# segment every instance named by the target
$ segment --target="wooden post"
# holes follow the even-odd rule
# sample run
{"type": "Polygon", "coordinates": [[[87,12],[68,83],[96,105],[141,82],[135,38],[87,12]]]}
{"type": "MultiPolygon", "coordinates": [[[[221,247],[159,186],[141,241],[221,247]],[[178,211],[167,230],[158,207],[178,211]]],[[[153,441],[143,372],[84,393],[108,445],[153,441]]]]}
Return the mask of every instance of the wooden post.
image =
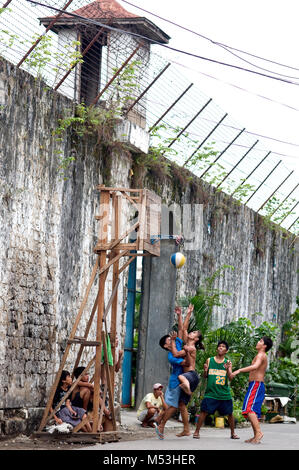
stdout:
{"type": "MultiPolygon", "coordinates": [[[[116,334],[117,312],[118,294],[117,296],[117,292],[113,300],[111,312],[111,320],[110,333],[111,349],[113,360],[113,366],[110,366],[110,372],[113,395],[112,398],[114,403],[114,388],[115,360],[115,350],[116,334]]],[[[121,196],[117,196],[114,192],[113,198],[114,220],[114,237],[116,240],[119,238],[120,226],[121,202],[121,196]]],[[[113,289],[116,284],[118,280],[119,274],[119,260],[113,266],[113,289]]]]}
{"type": "MultiPolygon", "coordinates": [[[[103,272],[99,277],[99,288],[98,299],[97,314],[96,335],[96,339],[100,344],[96,349],[95,374],[93,409],[93,433],[96,433],[98,428],[99,413],[100,391],[101,369],[102,341],[103,319],[104,303],[105,281],[105,273],[103,272]]],[[[109,191],[102,190],[100,197],[100,217],[99,240],[103,243],[107,243],[108,237],[109,208],[110,202],[110,195],[109,191]]],[[[105,266],[107,254],[105,250],[101,250],[99,257],[99,266],[100,270],[105,266]]]]}

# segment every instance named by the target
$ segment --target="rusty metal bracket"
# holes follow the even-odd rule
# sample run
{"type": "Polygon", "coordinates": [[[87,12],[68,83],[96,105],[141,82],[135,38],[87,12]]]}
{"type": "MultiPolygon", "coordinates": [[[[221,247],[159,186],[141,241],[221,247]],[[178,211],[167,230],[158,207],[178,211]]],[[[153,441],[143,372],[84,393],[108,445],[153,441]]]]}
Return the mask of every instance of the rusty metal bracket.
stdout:
{"type": "Polygon", "coordinates": [[[132,108],[137,104],[152,86],[160,77],[168,68],[171,64],[169,62],[163,69],[146,88],[132,104],[130,105],[125,114],[127,115],[132,108]]]}
{"type": "Polygon", "coordinates": [[[41,40],[52,27],[63,13],[68,7],[72,2],[74,0],[69,0],[65,5],[62,10],[50,23],[44,32],[35,42],[23,57],[19,62],[17,65],[17,68],[19,68],[26,59],[39,43],[41,40]]]}
{"type": "Polygon", "coordinates": [[[121,72],[127,65],[140,48],[140,47],[144,44],[140,43],[138,45],[126,60],[122,65],[107,83],[103,89],[97,95],[92,103],[92,105],[95,105],[99,99],[103,94],[109,87],[121,72]]]}

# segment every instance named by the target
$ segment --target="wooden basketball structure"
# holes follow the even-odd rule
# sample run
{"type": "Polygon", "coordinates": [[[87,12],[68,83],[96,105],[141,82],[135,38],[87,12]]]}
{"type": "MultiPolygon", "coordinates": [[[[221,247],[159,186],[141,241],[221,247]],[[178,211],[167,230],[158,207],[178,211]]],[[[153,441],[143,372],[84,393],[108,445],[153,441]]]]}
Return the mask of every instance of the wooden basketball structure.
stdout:
{"type": "Polygon", "coordinates": [[[54,382],[48,400],[38,431],[35,435],[39,437],[43,436],[52,437],[44,430],[48,423],[60,407],[69,397],[83,375],[87,373],[90,368],[94,365],[94,375],[91,381],[94,385],[94,392],[92,418],[92,434],[83,432],[78,435],[78,432],[90,417],[86,418],[72,430],[72,435],[85,439],[89,437],[100,441],[105,432],[97,432],[102,422],[104,405],[107,392],[109,399],[109,409],[111,413],[113,432],[117,434],[117,428],[114,407],[114,366],[109,366],[106,343],[108,314],[110,313],[110,338],[113,363],[115,365],[115,343],[117,320],[117,306],[118,288],[121,274],[137,256],[160,256],[160,242],[152,243],[151,235],[159,236],[161,221],[161,198],[154,193],[146,189],[131,189],[119,187],[112,188],[101,185],[96,188],[100,191],[100,202],[99,215],[95,217],[99,223],[98,241],[94,249],[96,256],[96,261],[80,307],[76,317],[54,382]],[[72,345],[78,345],[79,349],[73,370],[79,366],[84,348],[94,348],[95,353],[80,376],[73,383],[66,395],[50,414],[50,411],[55,393],[72,345]],[[90,316],[85,327],[84,337],[76,335],[92,286],[96,280],[98,276],[98,284],[97,293],[90,316]],[[106,307],[105,302],[106,278],[111,267],[113,271],[112,280],[112,292],[106,307]],[[121,232],[121,221],[126,209],[134,212],[133,223],[126,222],[126,229],[121,232]],[[102,399],[102,406],[100,406],[100,395],[101,367],[105,367],[106,377],[106,382],[102,399]],[[93,325],[96,337],[92,340],[87,338],[93,325]],[[104,353],[104,362],[101,366],[102,358],[104,353]]]}

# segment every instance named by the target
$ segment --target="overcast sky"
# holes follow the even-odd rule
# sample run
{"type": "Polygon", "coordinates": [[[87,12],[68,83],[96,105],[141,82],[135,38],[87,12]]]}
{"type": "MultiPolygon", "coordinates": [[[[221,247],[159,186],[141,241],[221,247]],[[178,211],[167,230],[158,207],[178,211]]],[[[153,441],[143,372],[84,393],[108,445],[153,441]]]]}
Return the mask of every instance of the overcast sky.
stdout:
{"type": "MultiPolygon", "coordinates": [[[[186,65],[185,71],[200,88],[237,121],[249,131],[292,143],[298,146],[283,144],[270,140],[266,140],[269,150],[280,152],[293,157],[282,157],[287,166],[299,172],[299,136],[298,127],[299,107],[299,58],[298,54],[299,36],[298,20],[299,16],[299,2],[295,0],[252,0],[248,3],[237,0],[188,0],[184,2],[180,0],[128,0],[132,5],[122,0],[118,0],[120,4],[129,11],[148,18],[166,32],[171,38],[169,45],[202,56],[253,70],[297,83],[295,85],[227,67],[177,53],[171,56],[178,62],[186,65]],[[132,4],[138,6],[218,42],[285,65],[298,69],[294,70],[232,51],[246,60],[267,70],[257,68],[237,58],[222,48],[194,34],[190,33],[147,13],[133,7],[132,4]],[[239,90],[235,87],[240,87],[248,91],[239,90]],[[208,77],[202,74],[207,74],[216,78],[208,77]],[[255,96],[260,94],[266,98],[255,96]]],[[[160,47],[159,52],[164,55],[171,53],[160,47]]]]}

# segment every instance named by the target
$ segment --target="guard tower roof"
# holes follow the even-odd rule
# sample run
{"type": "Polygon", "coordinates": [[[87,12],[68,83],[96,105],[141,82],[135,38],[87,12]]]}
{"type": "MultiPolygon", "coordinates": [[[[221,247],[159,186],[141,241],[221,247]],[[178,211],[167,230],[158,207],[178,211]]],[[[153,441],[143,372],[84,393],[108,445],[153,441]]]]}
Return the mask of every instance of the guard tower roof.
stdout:
{"type": "MultiPolygon", "coordinates": [[[[67,13],[63,13],[57,20],[51,29],[57,33],[63,28],[73,27],[81,23],[80,18],[81,17],[92,19],[101,23],[122,29],[134,28],[134,32],[143,36],[149,39],[149,42],[158,42],[166,45],[169,41],[170,37],[152,22],[145,17],[141,17],[129,12],[125,9],[115,0],[96,0],[87,5],[80,8],[72,12],[73,16],[67,13]]],[[[40,18],[40,22],[46,27],[51,23],[55,16],[40,18]]]]}

